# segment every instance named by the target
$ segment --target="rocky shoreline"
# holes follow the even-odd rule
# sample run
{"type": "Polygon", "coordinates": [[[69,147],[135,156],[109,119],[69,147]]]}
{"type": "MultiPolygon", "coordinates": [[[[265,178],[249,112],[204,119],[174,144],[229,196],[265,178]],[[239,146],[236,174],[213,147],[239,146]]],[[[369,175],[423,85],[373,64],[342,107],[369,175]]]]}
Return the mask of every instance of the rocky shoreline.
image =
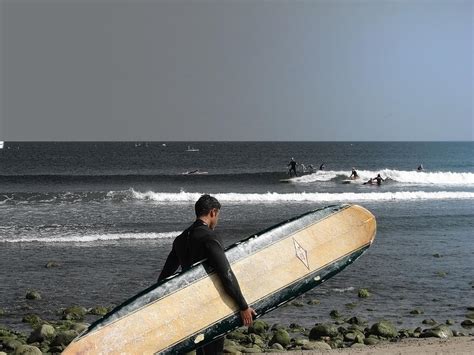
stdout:
{"type": "MultiPolygon", "coordinates": [[[[243,353],[321,351],[349,348],[354,350],[368,348],[387,343],[396,343],[408,339],[418,339],[427,338],[447,339],[455,337],[474,336],[474,307],[468,306],[466,310],[465,319],[437,321],[433,319],[424,319],[418,328],[398,328],[388,320],[381,320],[371,323],[359,316],[345,316],[335,309],[328,314],[333,321],[315,324],[311,327],[305,327],[295,323],[287,325],[275,324],[271,325],[263,320],[257,319],[252,326],[247,328],[242,327],[227,334],[225,342],[225,352],[232,354],[243,353]],[[462,330],[453,329],[460,326],[462,330]]],[[[45,320],[33,313],[24,316],[22,322],[27,324],[32,328],[29,333],[19,332],[1,325],[1,319],[5,312],[0,309],[0,355],[9,354],[25,355],[56,354],[61,353],[68,344],[89,325],[86,321],[92,321],[104,315],[112,309],[100,305],[89,309],[79,306],[72,306],[58,311],[56,320],[45,320]]],[[[25,298],[33,302],[41,298],[40,294],[34,290],[26,293],[25,298]]],[[[360,289],[357,295],[361,298],[370,297],[370,292],[365,289],[360,289]]],[[[409,313],[417,315],[423,314],[423,310],[415,309],[409,313]]],[[[298,306],[300,301],[296,300],[289,305],[298,306]]],[[[318,300],[311,300],[312,305],[318,300]]]]}

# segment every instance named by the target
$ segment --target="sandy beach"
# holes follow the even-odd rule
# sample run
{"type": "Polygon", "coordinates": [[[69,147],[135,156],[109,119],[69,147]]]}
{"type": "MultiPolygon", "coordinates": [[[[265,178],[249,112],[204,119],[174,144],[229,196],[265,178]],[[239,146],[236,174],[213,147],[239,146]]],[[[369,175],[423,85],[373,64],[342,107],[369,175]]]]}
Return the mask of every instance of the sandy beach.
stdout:
{"type": "Polygon", "coordinates": [[[447,354],[451,355],[472,354],[474,351],[474,336],[460,337],[446,339],[405,339],[395,343],[386,343],[374,346],[368,346],[364,348],[354,348],[338,349],[318,351],[297,351],[287,352],[290,354],[303,354],[307,355],[312,354],[341,354],[350,355],[354,354],[361,355],[416,355],[426,355],[447,354]]]}

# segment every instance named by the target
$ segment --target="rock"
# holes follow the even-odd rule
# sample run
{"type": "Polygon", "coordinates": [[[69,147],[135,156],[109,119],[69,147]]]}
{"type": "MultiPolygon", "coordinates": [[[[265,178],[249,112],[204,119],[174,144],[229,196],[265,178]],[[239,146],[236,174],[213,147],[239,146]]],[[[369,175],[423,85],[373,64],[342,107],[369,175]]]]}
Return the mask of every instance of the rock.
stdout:
{"type": "Polygon", "coordinates": [[[345,322],[351,324],[356,325],[361,325],[366,324],[366,321],[359,317],[355,317],[357,316],[353,317],[352,317],[345,322]]]}
{"type": "Polygon", "coordinates": [[[367,298],[371,296],[371,295],[368,289],[362,288],[363,289],[359,289],[358,293],[358,297],[361,298],[367,298]]]}
{"type": "Polygon", "coordinates": [[[302,346],[309,342],[309,340],[305,338],[297,338],[296,340],[295,338],[294,344],[297,346],[302,346]]]}
{"type": "Polygon", "coordinates": [[[455,324],[454,320],[449,319],[447,320],[446,320],[445,324],[448,325],[454,325],[455,324]]]}
{"type": "Polygon", "coordinates": [[[45,268],[50,268],[59,267],[60,265],[60,264],[54,261],[48,261],[45,266],[45,268]]]}
{"type": "Polygon", "coordinates": [[[65,346],[53,346],[49,348],[49,352],[53,354],[58,354],[58,353],[60,354],[65,348],[65,346]]]}
{"type": "Polygon", "coordinates": [[[294,333],[302,333],[306,331],[306,328],[303,327],[296,323],[291,323],[289,326],[290,331],[294,333]]]}
{"type": "Polygon", "coordinates": [[[439,325],[435,327],[430,329],[425,329],[420,335],[421,338],[433,337],[445,339],[453,336],[453,334],[450,328],[445,325],[439,325]]]}
{"type": "Polygon", "coordinates": [[[29,343],[39,342],[40,343],[46,340],[51,340],[55,337],[56,333],[54,327],[48,324],[43,324],[38,328],[33,331],[30,335],[27,341],[29,343]]]}
{"type": "Polygon", "coordinates": [[[269,329],[269,325],[265,322],[262,320],[255,320],[252,325],[248,328],[248,332],[249,334],[252,333],[261,335],[267,333],[265,332],[269,329]]]}
{"type": "Polygon", "coordinates": [[[310,300],[306,303],[309,305],[316,305],[320,304],[320,300],[318,299],[314,299],[310,300]]]}
{"type": "Polygon", "coordinates": [[[223,351],[224,353],[233,354],[241,354],[240,348],[234,347],[224,347],[224,351],[223,351]]]}
{"type": "Polygon", "coordinates": [[[243,353],[262,353],[262,349],[254,345],[253,347],[248,348],[244,348],[240,351],[243,353]]]}
{"type": "Polygon", "coordinates": [[[94,315],[103,316],[107,314],[108,312],[108,311],[107,307],[101,306],[97,306],[92,308],[88,311],[89,314],[94,315]]]}
{"type": "Polygon", "coordinates": [[[442,271],[439,271],[434,274],[440,277],[446,277],[447,275],[447,273],[442,271]]]}
{"type": "Polygon", "coordinates": [[[0,316],[2,316],[6,313],[5,312],[1,307],[0,309],[0,316]]]}
{"type": "Polygon", "coordinates": [[[277,323],[275,324],[271,327],[271,331],[275,331],[280,329],[284,329],[286,330],[285,326],[284,326],[280,324],[277,323]]]}
{"type": "Polygon", "coordinates": [[[373,337],[369,337],[364,339],[364,344],[369,346],[376,345],[381,341],[373,337]]]}
{"type": "Polygon", "coordinates": [[[85,323],[75,323],[71,325],[70,329],[75,331],[79,334],[80,334],[84,331],[89,327],[89,324],[85,323]]]}
{"type": "Polygon", "coordinates": [[[331,349],[343,348],[344,347],[344,343],[342,339],[336,338],[331,340],[328,343],[329,346],[330,344],[331,349]]]}
{"type": "Polygon", "coordinates": [[[433,257],[438,258],[442,257],[441,256],[441,254],[437,253],[433,254],[433,257]]]}
{"type": "Polygon", "coordinates": [[[363,343],[365,336],[362,332],[357,331],[353,331],[345,334],[344,339],[345,341],[352,342],[363,343]]]}
{"type": "Polygon", "coordinates": [[[291,341],[289,334],[286,330],[282,329],[280,329],[276,331],[273,336],[269,343],[269,345],[271,345],[275,343],[279,343],[280,344],[284,347],[288,346],[290,343],[290,339],[291,341]]]}
{"type": "Polygon", "coordinates": [[[390,322],[385,320],[383,320],[379,322],[374,324],[373,325],[370,330],[370,333],[373,334],[388,338],[392,338],[397,336],[398,332],[394,325],[390,322]]]}
{"type": "Polygon", "coordinates": [[[224,347],[229,346],[235,346],[239,345],[234,341],[226,338],[224,340],[224,347]]]}
{"type": "Polygon", "coordinates": [[[343,315],[340,314],[338,310],[331,310],[330,314],[329,315],[333,318],[339,318],[343,315]]]}
{"type": "Polygon", "coordinates": [[[22,342],[16,339],[12,338],[8,338],[2,341],[3,345],[3,349],[8,351],[12,351],[16,349],[18,347],[25,344],[22,343],[22,342]]]}
{"type": "Polygon", "coordinates": [[[67,320],[82,320],[88,311],[83,307],[77,306],[72,306],[67,308],[62,312],[63,316],[62,319],[67,320]]]}
{"type": "Polygon", "coordinates": [[[22,322],[30,324],[33,328],[36,328],[45,322],[37,315],[33,314],[27,314],[29,315],[25,315],[22,319],[22,322]]]}
{"type": "Polygon", "coordinates": [[[270,349],[279,350],[285,350],[285,349],[282,345],[278,343],[275,343],[271,345],[270,349]]]}
{"type": "Polygon", "coordinates": [[[324,342],[320,341],[310,341],[302,346],[302,349],[305,350],[331,350],[331,346],[328,344],[324,342]]]}
{"type": "Polygon", "coordinates": [[[349,309],[353,309],[357,307],[357,303],[347,303],[346,302],[345,307],[349,309]]]}
{"type": "Polygon", "coordinates": [[[226,335],[226,338],[238,341],[239,342],[245,340],[247,336],[244,334],[243,334],[242,330],[236,330],[231,332],[226,335]]]}
{"type": "Polygon", "coordinates": [[[474,319],[474,314],[472,311],[471,313],[467,313],[466,316],[466,318],[470,319],[474,319]]]}
{"type": "Polygon", "coordinates": [[[429,325],[435,325],[438,323],[433,319],[426,319],[422,321],[422,324],[429,325]]]}
{"type": "Polygon", "coordinates": [[[472,311],[474,311],[474,306],[469,306],[468,305],[467,310],[472,311]]]}
{"type": "Polygon", "coordinates": [[[290,303],[292,306],[299,307],[303,307],[304,305],[304,303],[298,300],[295,300],[290,303]]]}
{"type": "Polygon", "coordinates": [[[15,350],[13,354],[16,355],[42,355],[42,353],[40,349],[34,346],[26,345],[19,345],[15,350]]]}
{"type": "Polygon", "coordinates": [[[249,338],[252,344],[254,344],[261,348],[261,347],[265,347],[265,345],[266,345],[264,341],[259,335],[255,334],[251,334],[250,333],[249,338]]]}
{"type": "Polygon", "coordinates": [[[52,347],[57,346],[65,346],[69,344],[78,334],[76,331],[72,330],[65,330],[67,331],[62,331],[57,334],[51,344],[52,347]]]}
{"type": "Polygon", "coordinates": [[[314,327],[311,330],[309,335],[309,339],[312,340],[319,340],[320,338],[325,336],[334,337],[338,335],[338,330],[336,326],[331,324],[319,324],[314,327]]]}
{"type": "Polygon", "coordinates": [[[41,296],[39,292],[35,291],[28,291],[26,294],[25,298],[29,300],[40,300],[41,298],[41,296]]]}
{"type": "Polygon", "coordinates": [[[469,319],[468,319],[461,322],[461,326],[465,328],[469,328],[474,326],[474,321],[469,319]]]}
{"type": "Polygon", "coordinates": [[[421,309],[415,309],[411,311],[410,310],[410,314],[418,315],[423,314],[424,314],[424,311],[421,309]]]}
{"type": "Polygon", "coordinates": [[[365,348],[366,346],[365,344],[361,343],[353,343],[351,346],[351,348],[365,348]]]}

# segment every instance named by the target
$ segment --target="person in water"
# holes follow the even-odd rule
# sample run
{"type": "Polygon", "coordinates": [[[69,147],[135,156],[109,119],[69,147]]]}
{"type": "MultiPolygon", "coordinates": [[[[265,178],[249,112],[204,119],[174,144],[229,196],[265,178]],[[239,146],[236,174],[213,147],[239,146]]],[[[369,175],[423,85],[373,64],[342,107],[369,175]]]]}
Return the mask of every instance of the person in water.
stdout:
{"type": "Polygon", "coordinates": [[[363,185],[365,185],[369,184],[369,185],[373,184],[373,178],[370,178],[368,181],[363,183],[363,185]]]}
{"type": "Polygon", "coordinates": [[[325,163],[324,162],[320,165],[319,170],[324,170],[325,168],[325,163]]]}
{"type": "Polygon", "coordinates": [[[308,167],[308,171],[310,174],[314,173],[314,166],[311,164],[309,164],[308,167]]]}
{"type": "MultiPolygon", "coordinates": [[[[195,263],[202,260],[207,259],[206,263],[213,268],[220,279],[225,291],[234,301],[239,306],[240,314],[244,326],[248,326],[252,324],[253,318],[256,314],[255,310],[248,305],[242,293],[238,282],[231,268],[224,251],[222,240],[214,231],[218,222],[221,206],[217,199],[207,194],[201,196],[195,204],[196,219],[194,223],[180,234],[174,241],[171,251],[159,276],[158,281],[161,281],[175,273],[180,266],[182,270],[188,269],[195,263]]],[[[198,355],[223,353],[224,343],[224,337],[220,337],[211,343],[199,348],[196,353],[198,355]]]]}
{"type": "Polygon", "coordinates": [[[359,176],[357,172],[353,166],[351,174],[349,178],[351,179],[355,179],[359,178],[359,176]]]}
{"type": "Polygon", "coordinates": [[[291,178],[292,172],[293,172],[296,177],[297,175],[298,177],[296,168],[297,164],[293,157],[292,157],[288,165],[290,168],[288,172],[291,178]]]}
{"type": "Polygon", "coordinates": [[[379,174],[372,180],[376,180],[377,185],[379,185],[380,186],[382,182],[383,181],[384,181],[386,180],[382,178],[380,174],[379,174]]]}

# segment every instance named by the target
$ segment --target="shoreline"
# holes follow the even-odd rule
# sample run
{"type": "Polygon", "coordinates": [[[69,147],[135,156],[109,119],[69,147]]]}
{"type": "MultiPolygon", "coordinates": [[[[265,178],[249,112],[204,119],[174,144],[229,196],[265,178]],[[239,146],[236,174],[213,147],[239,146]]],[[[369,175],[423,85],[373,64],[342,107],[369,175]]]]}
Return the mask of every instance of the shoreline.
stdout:
{"type": "Polygon", "coordinates": [[[432,338],[418,339],[404,339],[394,343],[390,342],[358,349],[350,348],[315,351],[291,351],[285,352],[286,354],[299,355],[335,354],[354,355],[362,354],[367,355],[397,355],[401,354],[406,355],[433,355],[431,354],[455,355],[472,354],[474,351],[474,336],[465,336],[446,339],[436,339],[432,338]]]}

